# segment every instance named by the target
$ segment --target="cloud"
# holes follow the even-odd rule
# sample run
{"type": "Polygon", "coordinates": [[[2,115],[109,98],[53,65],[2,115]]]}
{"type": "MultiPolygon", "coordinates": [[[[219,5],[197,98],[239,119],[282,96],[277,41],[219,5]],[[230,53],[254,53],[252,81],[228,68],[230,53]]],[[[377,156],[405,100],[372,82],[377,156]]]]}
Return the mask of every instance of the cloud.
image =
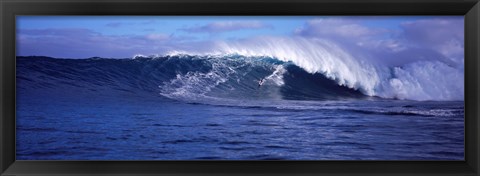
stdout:
{"type": "Polygon", "coordinates": [[[88,29],[78,28],[66,28],[58,29],[52,28],[50,29],[24,29],[17,31],[20,33],[24,35],[28,35],[33,36],[37,35],[38,36],[47,36],[66,35],[74,34],[87,35],[96,35],[100,34],[88,29]]]}
{"type": "Polygon", "coordinates": [[[19,30],[17,33],[17,47],[18,45],[17,55],[40,55],[56,57],[73,58],[86,58],[94,56],[122,58],[129,57],[139,53],[147,53],[157,54],[171,49],[177,47],[175,36],[158,33],[152,33],[145,35],[106,35],[86,29],[79,28],[77,29],[37,29],[19,30]]]}
{"type": "Polygon", "coordinates": [[[198,33],[219,33],[235,31],[239,30],[254,29],[261,29],[268,28],[272,30],[273,26],[265,24],[259,21],[225,21],[221,22],[215,22],[200,26],[196,26],[187,28],[179,29],[187,32],[198,33]]]}
{"type": "Polygon", "coordinates": [[[388,32],[387,30],[383,29],[376,29],[367,27],[359,24],[359,20],[355,20],[344,18],[327,18],[325,19],[316,19],[308,21],[305,25],[295,30],[294,33],[298,35],[305,36],[314,37],[331,38],[335,37],[336,38],[340,37],[345,38],[350,38],[354,37],[355,38],[370,37],[388,32]]]}
{"type": "Polygon", "coordinates": [[[111,27],[114,28],[119,27],[123,25],[125,25],[125,23],[118,22],[114,22],[112,23],[107,23],[106,25],[107,27],[111,27]]]}
{"type": "Polygon", "coordinates": [[[410,22],[406,22],[401,25],[403,32],[401,36],[406,42],[413,47],[427,47],[436,50],[444,55],[448,57],[461,57],[463,60],[464,54],[464,22],[463,18],[452,18],[450,19],[441,18],[437,19],[421,20],[410,22]]]}
{"type": "Polygon", "coordinates": [[[437,60],[455,67],[463,67],[464,61],[464,25],[463,18],[454,18],[442,17],[444,18],[432,19],[424,19],[405,22],[400,25],[400,29],[396,35],[387,40],[377,41],[369,47],[374,49],[377,53],[381,53],[383,57],[393,60],[401,61],[401,63],[410,62],[421,60],[437,60]],[[385,51],[381,49],[385,47],[385,51]]]}
{"type": "Polygon", "coordinates": [[[160,40],[165,40],[169,39],[169,36],[164,34],[149,34],[145,36],[146,39],[153,40],[157,40],[162,41],[160,40]]]}

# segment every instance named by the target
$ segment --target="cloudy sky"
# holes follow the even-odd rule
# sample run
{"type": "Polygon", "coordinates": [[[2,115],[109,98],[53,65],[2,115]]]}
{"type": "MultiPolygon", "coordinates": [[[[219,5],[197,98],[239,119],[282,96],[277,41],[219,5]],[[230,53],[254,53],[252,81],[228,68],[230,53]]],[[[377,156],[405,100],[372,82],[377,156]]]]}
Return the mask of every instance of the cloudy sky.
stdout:
{"type": "Polygon", "coordinates": [[[217,41],[228,42],[235,42],[247,40],[251,43],[266,37],[318,39],[334,41],[345,48],[353,50],[366,50],[377,55],[383,55],[387,56],[393,52],[397,55],[419,53],[429,56],[435,56],[453,58],[463,58],[463,32],[464,27],[463,16],[409,16],[405,17],[395,16],[379,16],[359,17],[337,16],[324,17],[320,16],[299,16],[291,17],[277,16],[222,17],[206,16],[202,17],[174,16],[17,16],[17,55],[22,56],[38,55],[65,58],[86,58],[90,57],[129,58],[138,54],[146,55],[165,54],[174,51],[193,51],[211,50],[217,41]]]}

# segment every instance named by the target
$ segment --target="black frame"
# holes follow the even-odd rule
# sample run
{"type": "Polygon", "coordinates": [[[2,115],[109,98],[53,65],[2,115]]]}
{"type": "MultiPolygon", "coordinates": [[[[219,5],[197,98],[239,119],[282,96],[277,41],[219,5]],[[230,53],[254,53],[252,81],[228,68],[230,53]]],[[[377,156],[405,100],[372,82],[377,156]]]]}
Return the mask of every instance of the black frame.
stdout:
{"type": "Polygon", "coordinates": [[[0,100],[0,175],[148,175],[449,175],[478,176],[480,172],[479,100],[480,66],[480,40],[479,36],[480,28],[480,5],[479,0],[227,0],[205,0],[201,1],[189,0],[37,0],[0,0],[0,40],[0,100]],[[465,15],[465,161],[15,161],[15,154],[15,19],[15,15],[465,15]]]}

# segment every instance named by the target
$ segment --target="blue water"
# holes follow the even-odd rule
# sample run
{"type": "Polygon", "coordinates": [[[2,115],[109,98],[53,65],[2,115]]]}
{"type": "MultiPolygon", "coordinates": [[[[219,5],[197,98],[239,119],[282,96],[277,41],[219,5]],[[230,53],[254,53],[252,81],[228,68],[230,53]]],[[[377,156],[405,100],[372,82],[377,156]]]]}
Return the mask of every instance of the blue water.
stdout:
{"type": "Polygon", "coordinates": [[[82,60],[75,60],[34,57],[17,57],[17,160],[24,160],[464,160],[464,101],[418,101],[389,99],[365,96],[361,92],[340,86],[320,74],[310,74],[290,63],[279,62],[271,58],[236,58],[219,61],[215,58],[195,58],[183,56],[174,58],[114,59],[95,58],[82,60]],[[266,83],[259,87],[256,80],[266,78],[266,83]]]}

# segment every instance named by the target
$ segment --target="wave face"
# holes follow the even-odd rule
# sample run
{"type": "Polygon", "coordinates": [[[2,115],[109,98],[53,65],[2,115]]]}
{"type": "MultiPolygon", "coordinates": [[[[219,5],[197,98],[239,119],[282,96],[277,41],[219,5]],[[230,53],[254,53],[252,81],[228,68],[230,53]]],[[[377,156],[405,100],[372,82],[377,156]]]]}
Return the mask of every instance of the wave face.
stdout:
{"type": "Polygon", "coordinates": [[[219,100],[240,99],[250,100],[255,99],[310,100],[333,100],[362,99],[370,98],[357,90],[340,85],[335,81],[319,73],[312,74],[291,62],[286,62],[270,57],[247,57],[239,55],[212,56],[173,55],[175,56],[149,57],[136,57],[132,59],[109,59],[101,58],[79,59],[59,59],[44,57],[17,57],[17,86],[21,92],[27,92],[32,93],[55,89],[55,92],[66,91],[75,94],[86,94],[91,91],[114,94],[120,92],[138,95],[161,95],[171,99],[194,102],[203,101],[213,99],[219,100]],[[264,83],[260,86],[258,81],[264,78],[264,83]]]}

